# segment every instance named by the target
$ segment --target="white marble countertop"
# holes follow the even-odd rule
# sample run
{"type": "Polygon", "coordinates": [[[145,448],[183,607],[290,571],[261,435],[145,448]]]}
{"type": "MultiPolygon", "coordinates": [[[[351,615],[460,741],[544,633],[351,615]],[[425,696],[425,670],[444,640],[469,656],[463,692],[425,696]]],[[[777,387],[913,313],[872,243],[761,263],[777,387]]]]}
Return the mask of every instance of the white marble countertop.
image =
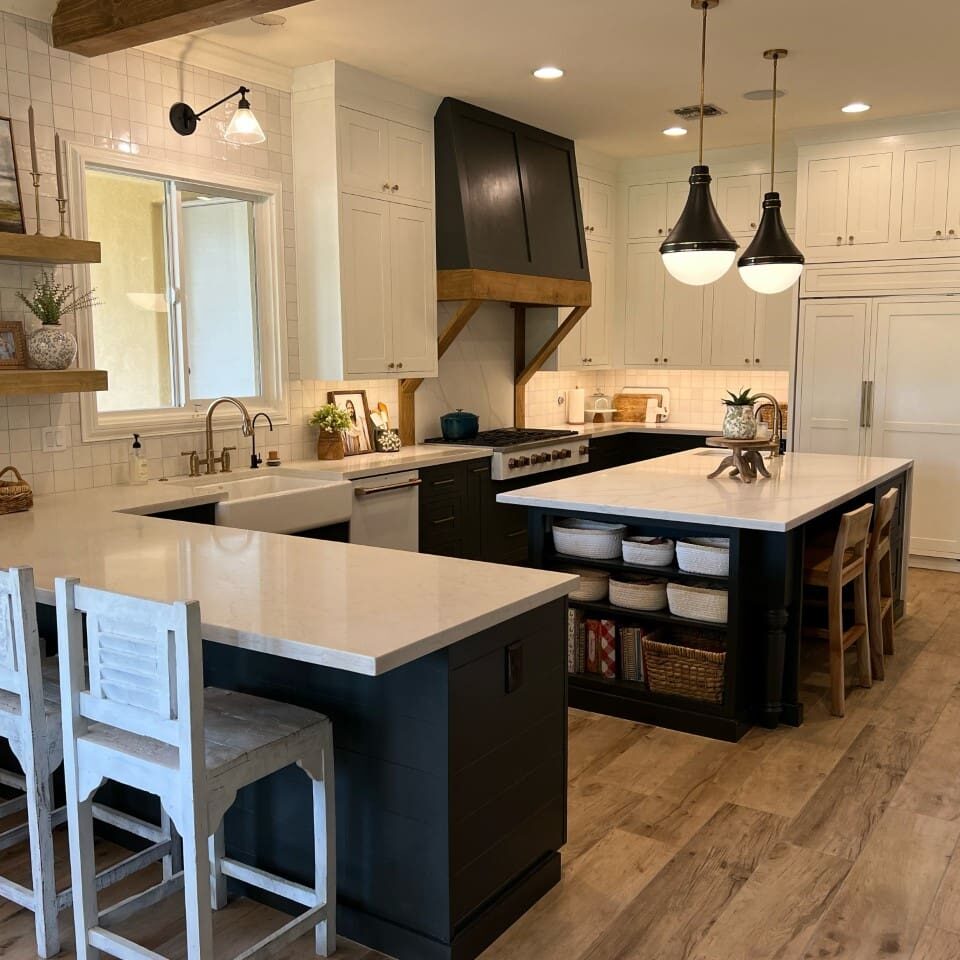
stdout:
{"type": "Polygon", "coordinates": [[[638,422],[611,422],[601,423],[588,422],[583,424],[559,423],[546,429],[573,430],[583,436],[596,437],[629,433],[644,433],[704,436],[720,435],[721,425],[717,423],[709,424],[699,423],[693,424],[668,421],[654,424],[638,422]]]}
{"type": "Polygon", "coordinates": [[[223,493],[196,494],[190,486],[152,481],[143,486],[117,486],[37,497],[32,511],[0,517],[0,566],[32,565],[41,602],[52,603],[55,577],[76,575],[84,584],[162,601],[199,600],[205,639],[362,674],[378,675],[565,595],[577,582],[567,575],[398,551],[160,519],[142,514],[218,501],[223,493]]]}
{"type": "Polygon", "coordinates": [[[800,525],[912,466],[913,460],[801,453],[790,453],[769,463],[773,477],[746,484],[725,475],[711,481],[705,478],[719,463],[726,450],[702,448],[690,451],[530,487],[498,495],[498,501],[517,505],[645,519],[676,521],[750,529],[783,532],[800,525]]]}
{"type": "Polygon", "coordinates": [[[403,447],[397,453],[377,453],[361,454],[339,460],[307,460],[284,463],[281,467],[310,473],[319,477],[350,480],[390,473],[420,469],[443,464],[491,457],[489,448],[435,444],[418,444],[403,447]]]}

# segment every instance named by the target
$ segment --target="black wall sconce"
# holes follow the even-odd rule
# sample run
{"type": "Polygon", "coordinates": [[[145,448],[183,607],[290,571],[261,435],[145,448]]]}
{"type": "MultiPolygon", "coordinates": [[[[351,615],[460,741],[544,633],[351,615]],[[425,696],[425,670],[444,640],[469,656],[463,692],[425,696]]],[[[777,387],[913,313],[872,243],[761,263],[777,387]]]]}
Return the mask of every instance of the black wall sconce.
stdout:
{"type": "Polygon", "coordinates": [[[187,104],[183,102],[176,103],[170,108],[169,117],[171,125],[176,132],[182,136],[192,135],[196,130],[200,118],[210,111],[239,95],[239,104],[224,134],[224,138],[227,142],[249,145],[263,143],[266,138],[261,127],[254,114],[246,97],[250,88],[241,87],[198,113],[187,104]]]}

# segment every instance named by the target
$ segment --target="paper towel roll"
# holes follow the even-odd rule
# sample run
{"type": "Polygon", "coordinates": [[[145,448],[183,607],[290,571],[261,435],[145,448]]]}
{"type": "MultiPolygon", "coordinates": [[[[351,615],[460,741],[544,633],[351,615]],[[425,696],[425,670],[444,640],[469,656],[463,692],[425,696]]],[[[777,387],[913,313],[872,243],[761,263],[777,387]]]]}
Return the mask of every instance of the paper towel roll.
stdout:
{"type": "Polygon", "coordinates": [[[584,423],[585,396],[585,388],[576,388],[566,391],[567,422],[571,424],[580,424],[584,423]]]}

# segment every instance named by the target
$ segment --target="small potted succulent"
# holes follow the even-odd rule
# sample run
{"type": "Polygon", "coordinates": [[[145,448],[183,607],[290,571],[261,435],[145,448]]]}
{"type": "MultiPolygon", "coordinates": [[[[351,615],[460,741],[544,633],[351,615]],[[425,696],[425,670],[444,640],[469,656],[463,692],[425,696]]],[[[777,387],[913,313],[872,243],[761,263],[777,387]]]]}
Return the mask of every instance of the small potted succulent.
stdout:
{"type": "Polygon", "coordinates": [[[319,460],[336,460],[344,458],[344,449],[342,437],[342,433],[353,426],[353,422],[348,412],[332,403],[328,403],[323,405],[313,413],[308,423],[318,429],[317,456],[319,460]]]}
{"type": "Polygon", "coordinates": [[[756,398],[752,396],[749,388],[742,388],[738,394],[727,390],[728,397],[721,400],[726,408],[723,423],[723,435],[725,439],[746,440],[754,440],[757,433],[757,422],[754,409],[756,398]]]}
{"type": "Polygon", "coordinates": [[[94,291],[80,293],[74,285],[57,281],[53,274],[43,270],[34,281],[34,292],[29,298],[22,292],[18,292],[17,296],[40,322],[40,326],[31,333],[27,340],[27,352],[31,364],[38,369],[62,370],[70,367],[77,355],[77,342],[74,334],[60,326],[62,315],[95,306],[101,302],[93,296],[94,291]]]}

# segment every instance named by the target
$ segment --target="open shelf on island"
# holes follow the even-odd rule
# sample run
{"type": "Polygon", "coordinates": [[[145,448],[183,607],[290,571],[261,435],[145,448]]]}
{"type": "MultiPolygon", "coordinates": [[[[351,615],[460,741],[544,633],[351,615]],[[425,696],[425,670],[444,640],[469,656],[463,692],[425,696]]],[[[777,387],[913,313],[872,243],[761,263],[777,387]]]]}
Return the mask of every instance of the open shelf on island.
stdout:
{"type": "Polygon", "coordinates": [[[9,261],[27,263],[73,264],[78,263],[101,263],[101,246],[98,242],[67,237],[6,233],[0,232],[0,261],[9,261]]]}
{"type": "Polygon", "coordinates": [[[655,611],[644,611],[613,605],[607,602],[599,601],[588,602],[570,599],[570,606],[605,617],[628,617],[632,619],[644,620],[671,625],[722,633],[726,633],[728,625],[724,623],[715,623],[676,616],[667,610],[655,611]]]}
{"type": "Polygon", "coordinates": [[[691,582],[698,581],[708,584],[726,585],[729,578],[724,575],[719,575],[696,573],[680,570],[675,562],[667,566],[652,566],[627,563],[620,559],[604,560],[581,558],[555,552],[545,556],[546,564],[554,568],[558,567],[567,568],[571,566],[593,567],[615,573],[631,574],[639,576],[651,576],[679,582],[691,582]]]}
{"type": "Polygon", "coordinates": [[[714,715],[723,715],[723,705],[718,703],[651,691],[644,681],[636,681],[617,678],[607,678],[596,674],[576,673],[568,673],[568,681],[583,688],[601,691],[614,691],[631,698],[645,700],[653,703],[695,710],[714,715]]]}
{"type": "Polygon", "coordinates": [[[78,369],[56,370],[22,369],[24,370],[0,370],[0,395],[20,395],[91,392],[108,390],[108,373],[103,370],[84,370],[78,369]]]}

